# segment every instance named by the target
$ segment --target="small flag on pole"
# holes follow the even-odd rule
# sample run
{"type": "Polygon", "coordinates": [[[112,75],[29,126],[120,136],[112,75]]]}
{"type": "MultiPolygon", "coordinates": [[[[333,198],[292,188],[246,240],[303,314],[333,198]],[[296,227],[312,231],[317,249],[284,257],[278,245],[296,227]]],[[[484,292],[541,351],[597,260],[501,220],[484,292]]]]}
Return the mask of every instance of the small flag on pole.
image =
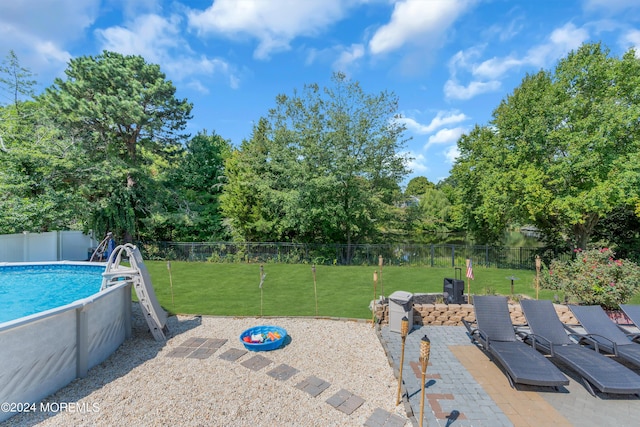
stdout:
{"type": "Polygon", "coordinates": [[[472,267],[472,263],[471,259],[467,259],[467,266],[466,277],[472,280],[474,279],[473,271],[472,267]]]}
{"type": "Polygon", "coordinates": [[[266,276],[266,273],[264,273],[264,266],[262,265],[260,265],[260,278],[259,289],[262,289],[263,287],[264,280],[266,276]]]}

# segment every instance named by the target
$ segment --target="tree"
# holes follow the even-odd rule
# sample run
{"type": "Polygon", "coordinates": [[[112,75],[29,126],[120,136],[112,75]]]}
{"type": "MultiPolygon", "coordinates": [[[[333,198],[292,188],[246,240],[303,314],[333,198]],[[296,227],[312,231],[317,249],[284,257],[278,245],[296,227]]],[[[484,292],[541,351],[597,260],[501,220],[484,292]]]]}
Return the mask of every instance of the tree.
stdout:
{"type": "Polygon", "coordinates": [[[13,105],[13,110],[9,108],[3,109],[0,118],[0,122],[4,124],[3,129],[0,129],[0,151],[6,152],[5,140],[10,132],[12,125],[19,126],[18,122],[24,118],[24,113],[20,111],[22,103],[33,96],[34,92],[34,87],[37,82],[32,79],[33,73],[29,70],[21,66],[18,58],[14,51],[12,49],[0,65],[0,92],[7,94],[0,98],[0,105],[5,104],[2,100],[4,98],[11,102],[6,105],[13,105]]]}
{"type": "Polygon", "coordinates": [[[431,183],[427,178],[422,176],[418,176],[411,179],[407,185],[405,192],[405,196],[420,196],[426,193],[430,189],[435,188],[435,184],[431,183]]]}
{"type": "Polygon", "coordinates": [[[533,224],[550,240],[562,239],[570,248],[583,248],[588,244],[599,220],[619,206],[638,201],[638,171],[633,159],[639,151],[640,105],[637,86],[640,82],[640,63],[632,49],[621,58],[614,58],[598,44],[585,44],[558,63],[553,73],[543,71],[525,77],[521,85],[495,109],[489,126],[477,127],[459,140],[460,156],[452,171],[465,207],[467,224],[480,240],[494,241],[509,222],[533,224]]]}
{"type": "Polygon", "coordinates": [[[79,208],[81,200],[76,190],[78,182],[76,171],[77,162],[83,157],[75,145],[64,137],[44,113],[42,104],[29,98],[33,95],[35,83],[32,72],[21,66],[15,53],[11,50],[5,61],[0,66],[0,93],[7,94],[1,98],[7,101],[5,105],[0,102],[0,212],[0,233],[38,232],[70,228],[78,229],[82,227],[79,213],[83,210],[79,208]]]}
{"type": "Polygon", "coordinates": [[[165,187],[174,188],[175,199],[171,211],[175,213],[174,233],[170,238],[182,241],[207,241],[224,240],[227,236],[226,228],[223,223],[223,219],[219,200],[225,180],[224,164],[231,152],[231,146],[229,141],[214,133],[210,135],[205,131],[201,131],[189,141],[185,148],[185,154],[180,159],[177,166],[168,177],[165,187]]]}
{"type": "Polygon", "coordinates": [[[83,191],[90,203],[92,228],[102,232],[111,230],[129,241],[141,225],[141,220],[149,214],[149,194],[143,190],[150,177],[144,173],[151,157],[140,155],[144,150],[153,155],[167,156],[172,150],[171,146],[180,145],[188,136],[180,133],[186,126],[193,106],[185,100],[175,98],[176,89],[155,64],[148,64],[141,56],[125,56],[118,53],[104,51],[101,55],[94,57],[88,56],[72,59],[65,72],[66,79],[57,78],[41,99],[71,139],[80,141],[92,164],[83,191]]]}
{"type": "Polygon", "coordinates": [[[19,111],[14,105],[0,107],[0,133],[5,135],[5,148],[0,153],[0,234],[17,233],[25,231],[40,232],[64,229],[82,229],[81,212],[81,199],[77,191],[78,184],[77,166],[83,157],[77,146],[71,143],[41,114],[42,109],[36,102],[30,101],[26,102],[20,101],[19,111]]]}
{"type": "Polygon", "coordinates": [[[358,83],[349,81],[344,74],[335,73],[332,80],[334,86],[322,89],[316,84],[306,85],[301,94],[279,95],[276,99],[276,105],[254,130],[252,139],[243,144],[240,151],[234,154],[227,169],[229,181],[223,200],[223,208],[237,234],[249,238],[263,232],[275,239],[308,242],[337,242],[349,244],[371,241],[376,238],[381,226],[388,220],[394,200],[399,194],[399,184],[406,172],[406,158],[400,154],[403,143],[404,126],[396,120],[397,96],[387,92],[372,95],[365,93],[358,83]],[[248,178],[258,177],[256,184],[246,184],[248,178]]]}
{"type": "Polygon", "coordinates": [[[621,258],[629,259],[637,263],[640,262],[640,217],[633,210],[631,206],[622,205],[617,207],[604,218],[599,221],[598,226],[594,232],[593,239],[599,242],[602,242],[604,246],[613,247],[617,255],[621,258]]]}
{"type": "Polygon", "coordinates": [[[251,139],[243,141],[239,149],[233,151],[225,163],[227,181],[220,199],[222,211],[230,226],[233,239],[247,241],[280,241],[285,240],[284,223],[284,207],[278,203],[278,177],[284,177],[279,181],[286,182],[288,175],[285,170],[290,162],[284,162],[276,156],[268,138],[271,128],[266,118],[262,118],[254,126],[251,139]]]}
{"type": "Polygon", "coordinates": [[[33,78],[34,74],[28,69],[21,66],[18,58],[14,51],[10,50],[7,56],[0,66],[0,88],[3,92],[7,93],[14,106],[19,109],[20,102],[34,97],[34,88],[37,83],[33,78]]]}

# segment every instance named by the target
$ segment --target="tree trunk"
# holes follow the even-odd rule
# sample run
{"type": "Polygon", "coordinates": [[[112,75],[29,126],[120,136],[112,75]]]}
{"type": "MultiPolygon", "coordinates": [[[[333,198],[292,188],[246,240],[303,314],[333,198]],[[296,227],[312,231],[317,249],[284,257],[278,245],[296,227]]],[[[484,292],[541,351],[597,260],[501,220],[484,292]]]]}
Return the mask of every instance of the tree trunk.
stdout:
{"type": "Polygon", "coordinates": [[[585,220],[581,223],[575,224],[573,226],[573,249],[586,249],[590,241],[591,235],[599,219],[598,215],[594,213],[585,215],[585,220]]]}

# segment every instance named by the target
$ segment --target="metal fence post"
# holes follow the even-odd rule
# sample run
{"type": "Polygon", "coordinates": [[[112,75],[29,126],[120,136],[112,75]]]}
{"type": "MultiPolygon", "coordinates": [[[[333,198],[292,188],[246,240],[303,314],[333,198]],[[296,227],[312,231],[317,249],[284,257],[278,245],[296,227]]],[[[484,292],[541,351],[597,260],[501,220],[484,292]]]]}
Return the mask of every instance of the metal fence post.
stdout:
{"type": "Polygon", "coordinates": [[[455,267],[455,245],[451,245],[451,259],[452,263],[451,266],[454,267],[455,267]]]}

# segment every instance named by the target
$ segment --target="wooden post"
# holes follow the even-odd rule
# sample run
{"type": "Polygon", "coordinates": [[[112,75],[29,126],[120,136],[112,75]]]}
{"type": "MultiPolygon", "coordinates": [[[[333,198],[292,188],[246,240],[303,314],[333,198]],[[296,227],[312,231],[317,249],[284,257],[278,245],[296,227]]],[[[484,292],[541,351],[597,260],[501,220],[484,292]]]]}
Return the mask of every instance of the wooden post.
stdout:
{"type": "Polygon", "coordinates": [[[315,309],[316,318],[318,315],[318,308],[317,295],[316,276],[316,268],[315,263],[312,267],[313,280],[314,284],[315,305],[315,309]]]}
{"type": "Polygon", "coordinates": [[[541,267],[541,260],[539,255],[536,255],[535,261],[536,269],[536,300],[538,300],[539,296],[539,283],[541,267]]]}
{"type": "MultiPolygon", "coordinates": [[[[465,273],[465,274],[467,278],[467,303],[470,304],[472,303],[471,299],[470,286],[470,278],[468,273],[465,273]]],[[[467,272],[468,272],[471,261],[468,257],[466,260],[466,264],[467,272]]]]}
{"type": "Polygon", "coordinates": [[[264,267],[261,263],[260,268],[260,282],[259,286],[261,295],[260,298],[260,317],[264,316],[263,315],[263,284],[265,276],[264,271],[264,267]]]}
{"type": "Polygon", "coordinates": [[[381,293],[380,295],[384,297],[383,282],[382,277],[383,259],[382,255],[379,255],[379,269],[380,279],[379,277],[381,288],[381,293]]]}
{"type": "Polygon", "coordinates": [[[172,308],[175,314],[174,292],[173,291],[172,280],[171,263],[169,260],[167,263],[167,266],[169,274],[170,284],[171,296],[172,304],[172,308]]]}
{"type": "Polygon", "coordinates": [[[374,284],[373,289],[373,295],[372,316],[372,328],[374,327],[375,323],[375,317],[376,299],[377,283],[378,279],[378,275],[377,271],[374,271],[373,276],[373,280],[374,284]]]}

